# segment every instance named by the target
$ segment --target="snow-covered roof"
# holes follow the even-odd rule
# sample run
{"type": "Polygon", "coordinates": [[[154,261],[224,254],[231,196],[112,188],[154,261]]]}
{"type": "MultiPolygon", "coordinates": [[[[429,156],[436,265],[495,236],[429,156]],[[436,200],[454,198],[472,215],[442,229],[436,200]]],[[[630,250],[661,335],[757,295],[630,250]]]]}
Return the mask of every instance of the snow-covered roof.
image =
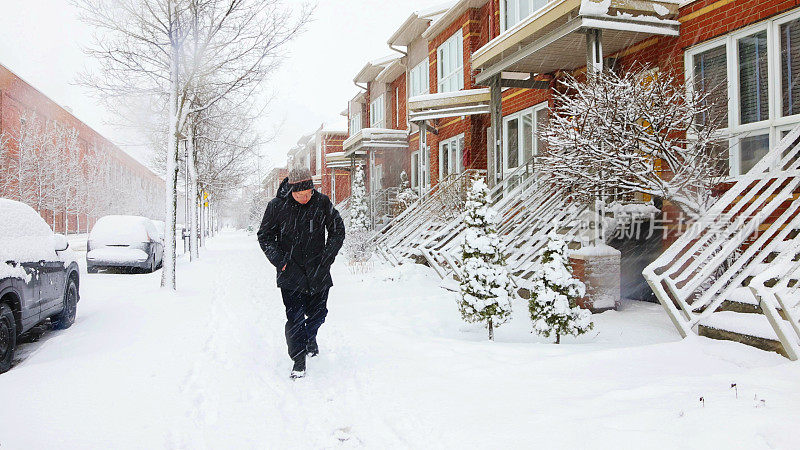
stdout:
{"type": "Polygon", "coordinates": [[[419,38],[432,21],[439,17],[452,7],[455,3],[453,0],[440,4],[424,9],[413,12],[399,28],[394,33],[387,42],[389,45],[398,46],[407,46],[416,39],[419,38]]]}
{"type": "Polygon", "coordinates": [[[405,73],[405,68],[400,59],[395,61],[394,61],[381,71],[375,79],[379,82],[386,83],[391,83],[403,74],[405,73]]]}
{"type": "Polygon", "coordinates": [[[453,6],[440,16],[421,34],[423,38],[430,39],[436,36],[447,28],[455,20],[470,8],[480,8],[489,1],[487,0],[459,0],[453,6]]]}
{"type": "Polygon", "coordinates": [[[354,83],[366,83],[374,80],[380,72],[390,64],[396,60],[398,60],[403,56],[396,53],[385,56],[371,61],[366,64],[356,76],[354,79],[354,83]]]}
{"type": "Polygon", "coordinates": [[[349,137],[343,143],[343,147],[346,156],[350,156],[363,149],[368,148],[408,148],[408,130],[403,130],[380,128],[364,128],[357,133],[349,137]]]}

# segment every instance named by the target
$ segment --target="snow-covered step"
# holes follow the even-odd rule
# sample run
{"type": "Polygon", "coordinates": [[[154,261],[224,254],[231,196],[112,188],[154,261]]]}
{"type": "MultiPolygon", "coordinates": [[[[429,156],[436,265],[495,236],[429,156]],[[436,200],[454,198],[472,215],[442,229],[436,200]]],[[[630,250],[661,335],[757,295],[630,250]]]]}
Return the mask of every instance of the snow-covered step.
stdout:
{"type": "Polygon", "coordinates": [[[783,347],[768,320],[763,314],[752,314],[729,311],[722,311],[714,314],[699,323],[698,330],[699,335],[719,340],[728,340],[752,346],[763,350],[775,352],[787,357],[783,347]]]}

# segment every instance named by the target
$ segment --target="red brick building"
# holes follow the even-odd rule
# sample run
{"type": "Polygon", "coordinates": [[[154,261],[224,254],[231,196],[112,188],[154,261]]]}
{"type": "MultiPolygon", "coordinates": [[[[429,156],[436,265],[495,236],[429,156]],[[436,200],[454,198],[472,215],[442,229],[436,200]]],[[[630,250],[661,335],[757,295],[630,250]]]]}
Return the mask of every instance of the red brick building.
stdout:
{"type": "MultiPolygon", "coordinates": [[[[0,66],[0,133],[5,139],[5,151],[0,156],[0,179],[7,182],[5,191],[1,194],[13,200],[26,200],[25,193],[32,183],[42,183],[41,196],[48,196],[47,190],[55,189],[52,181],[45,182],[29,177],[21,184],[18,176],[20,157],[19,145],[21,129],[29,130],[24,125],[26,120],[37,120],[43,130],[48,124],[56,124],[77,131],[77,143],[79,150],[71,157],[77,161],[54,161],[56,168],[74,167],[74,176],[86,183],[100,168],[89,163],[92,155],[104,155],[103,180],[95,180],[84,195],[76,188],[66,194],[71,197],[86,196],[83,200],[66,211],[54,210],[56,208],[32,205],[57,232],[86,232],[99,216],[112,213],[137,214],[157,219],[163,217],[165,184],[162,179],[78,119],[68,110],[53,101],[5,67],[0,66]]],[[[22,155],[32,161],[41,161],[42,155],[34,153],[22,155]]]]}

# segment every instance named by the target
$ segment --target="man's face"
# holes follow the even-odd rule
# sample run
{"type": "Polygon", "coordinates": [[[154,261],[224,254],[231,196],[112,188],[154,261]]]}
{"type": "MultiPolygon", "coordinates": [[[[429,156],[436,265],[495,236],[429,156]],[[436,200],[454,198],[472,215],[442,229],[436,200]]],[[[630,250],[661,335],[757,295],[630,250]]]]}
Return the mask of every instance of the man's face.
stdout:
{"type": "Polygon", "coordinates": [[[301,191],[294,192],[293,190],[292,194],[293,198],[300,204],[306,204],[311,199],[313,190],[309,189],[301,191]]]}

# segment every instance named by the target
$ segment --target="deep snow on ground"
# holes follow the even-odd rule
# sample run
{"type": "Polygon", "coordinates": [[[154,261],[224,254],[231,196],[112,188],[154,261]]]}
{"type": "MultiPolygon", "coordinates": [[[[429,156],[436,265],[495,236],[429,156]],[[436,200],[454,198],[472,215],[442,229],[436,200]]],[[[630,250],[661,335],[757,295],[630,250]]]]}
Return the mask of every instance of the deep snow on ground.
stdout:
{"type": "Polygon", "coordinates": [[[800,364],[738,344],[695,338],[681,340],[658,305],[627,302],[621,311],[595,315],[596,327],[589,335],[557,345],[532,337],[524,303],[517,303],[513,320],[497,330],[497,342],[487,342],[483,327],[461,323],[452,293],[440,289],[435,275],[422,266],[377,267],[368,275],[351,275],[340,257],[335,265],[328,320],[319,333],[320,357],[310,360],[307,378],[292,382],[283,333],[284,311],[273,273],[252,235],[230,231],[210,240],[199,262],[179,261],[177,294],[158,289],[160,274],[83,274],[77,322],[67,331],[46,333],[40,341],[22,345],[16,367],[0,377],[0,448],[340,448],[797,448],[796,428],[800,410],[800,364]]]}

